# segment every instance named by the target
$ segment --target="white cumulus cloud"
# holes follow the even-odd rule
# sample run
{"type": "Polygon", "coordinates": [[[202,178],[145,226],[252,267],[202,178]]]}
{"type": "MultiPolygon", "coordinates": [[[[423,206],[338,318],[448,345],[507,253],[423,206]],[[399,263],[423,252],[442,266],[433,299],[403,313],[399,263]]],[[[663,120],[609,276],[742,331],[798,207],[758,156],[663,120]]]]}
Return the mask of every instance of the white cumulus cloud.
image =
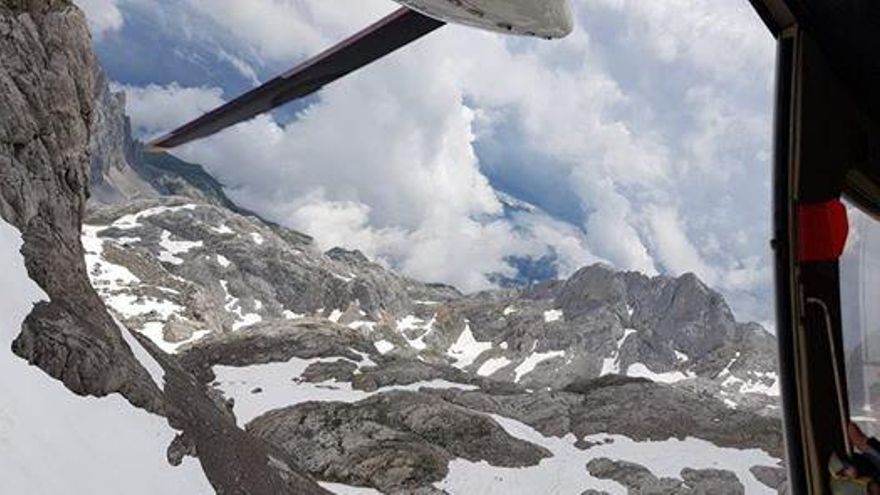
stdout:
{"type": "Polygon", "coordinates": [[[118,6],[116,0],[75,0],[76,5],[82,9],[86,16],[89,23],[90,29],[94,37],[101,38],[104,34],[121,29],[124,24],[124,20],[123,15],[118,6]]]}
{"type": "Polygon", "coordinates": [[[182,123],[197,117],[223,103],[222,90],[218,88],[198,87],[182,87],[176,84],[164,86],[153,84],[142,87],[138,87],[121,84],[113,84],[113,90],[126,92],[126,109],[128,114],[133,117],[133,125],[135,134],[145,138],[153,137],[171,129],[182,123]]]}
{"type": "MultiPolygon", "coordinates": [[[[769,154],[773,42],[747,4],[709,0],[640,1],[636,0],[577,0],[578,28],[566,41],[518,40],[452,25],[321,91],[318,101],[284,127],[268,115],[181,150],[183,157],[202,163],[230,187],[237,201],[273,219],[316,235],[320,244],[354,246],[418,278],[455,283],[465,289],[486,288],[490,272],[511,273],[505,260],[512,256],[555,254],[563,276],[584,264],[602,259],[621,269],[676,275],[690,270],[724,292],[741,317],[769,320],[769,154]],[[504,217],[486,169],[496,177],[548,205],[556,198],[570,198],[565,222],[538,213],[504,217]],[[478,151],[487,144],[508,152],[499,163],[485,164],[478,151]]],[[[240,48],[235,60],[281,71],[396,8],[389,1],[259,0],[251,2],[179,0],[174,3],[202,21],[190,24],[187,37],[215,38],[240,48]]],[[[220,90],[173,86],[129,88],[129,109],[143,134],[172,128],[221,100],[220,90]]]]}

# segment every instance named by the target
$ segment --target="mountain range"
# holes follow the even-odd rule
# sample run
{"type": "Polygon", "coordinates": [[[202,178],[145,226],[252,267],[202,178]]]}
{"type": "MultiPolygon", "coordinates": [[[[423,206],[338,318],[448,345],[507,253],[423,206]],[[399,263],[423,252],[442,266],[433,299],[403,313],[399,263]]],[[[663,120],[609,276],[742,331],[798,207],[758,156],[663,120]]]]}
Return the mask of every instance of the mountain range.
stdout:
{"type": "MultiPolygon", "coordinates": [[[[123,94],[112,91],[93,53],[83,15],[67,0],[0,2],[0,86],[0,215],[4,219],[3,254],[17,268],[9,283],[11,302],[21,300],[2,322],[8,339],[0,363],[7,377],[4,395],[21,398],[21,407],[0,405],[0,443],[9,442],[0,471],[19,493],[57,493],[58,486],[96,493],[405,493],[409,494],[572,493],[786,493],[774,337],[757,324],[737,322],[722,296],[693,275],[650,277],[601,265],[586,266],[566,279],[538,282],[507,280],[494,290],[468,294],[448,285],[412,280],[354,250],[337,248],[322,252],[310,236],[268,221],[234,203],[206,169],[165,154],[148,153],[132,136],[123,94]],[[59,486],[41,478],[30,464],[41,462],[52,470],[52,448],[59,464],[74,462],[77,467],[58,470],[59,486]],[[31,404],[16,384],[53,384],[31,404]],[[116,486],[103,483],[118,461],[129,475],[116,486]],[[79,432],[63,418],[83,418],[79,432]],[[29,444],[28,437],[45,439],[41,449],[29,444]],[[94,452],[94,460],[74,453],[94,452]]],[[[514,198],[499,197],[507,208],[531,208],[514,198]]]]}

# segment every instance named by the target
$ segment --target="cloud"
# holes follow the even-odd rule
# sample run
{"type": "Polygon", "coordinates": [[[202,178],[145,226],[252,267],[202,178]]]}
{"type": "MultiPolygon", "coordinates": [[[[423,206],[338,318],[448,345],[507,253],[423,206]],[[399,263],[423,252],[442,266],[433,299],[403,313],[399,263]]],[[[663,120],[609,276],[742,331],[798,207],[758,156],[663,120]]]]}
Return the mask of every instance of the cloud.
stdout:
{"type": "Polygon", "coordinates": [[[271,62],[287,63],[292,59],[314,55],[331,44],[365,27],[370,23],[391,12],[396,7],[393,3],[383,0],[344,0],[322,1],[249,0],[245,2],[238,0],[178,0],[194,11],[213,21],[218,26],[248,45],[261,59],[271,62]]]}
{"type": "Polygon", "coordinates": [[[176,84],[162,86],[153,84],[143,87],[137,87],[121,84],[113,84],[113,90],[126,92],[126,111],[132,118],[135,134],[146,139],[171,130],[179,125],[197,117],[223,103],[222,90],[218,88],[196,87],[182,87],[176,84]]]}
{"type": "MultiPolygon", "coordinates": [[[[740,317],[770,320],[769,219],[769,147],[773,42],[747,5],[701,0],[650,2],[619,0],[576,1],[579,28],[567,40],[552,41],[517,39],[451,26],[323,90],[318,100],[285,126],[267,115],[181,151],[186,158],[202,163],[229,185],[236,200],[275,220],[315,234],[322,245],[354,246],[417,278],[454,283],[467,290],[487,287],[490,272],[509,273],[508,256],[556,254],[562,276],[587,263],[603,259],[620,269],[676,274],[691,270],[725,293],[740,317]],[[499,185],[555,212],[557,219],[541,213],[505,215],[493,189],[499,185]]],[[[318,0],[262,0],[235,5],[203,0],[176,0],[189,19],[187,38],[215,39],[236,61],[279,72],[393,9],[394,4],[380,0],[344,3],[348,8],[318,0]]],[[[207,87],[185,88],[177,86],[130,88],[130,109],[143,133],[172,128],[220,98],[221,91],[207,87]]]]}
{"type": "Polygon", "coordinates": [[[648,220],[652,247],[657,259],[670,271],[674,273],[684,273],[691,272],[700,274],[705,282],[711,285],[718,285],[718,276],[716,270],[704,261],[699,251],[692,243],[685,231],[685,226],[675,208],[667,207],[654,207],[648,213],[648,220]]]}
{"type": "Polygon", "coordinates": [[[111,32],[120,30],[124,24],[124,18],[117,4],[116,0],[75,0],[76,5],[82,9],[86,16],[93,36],[98,39],[111,32]]]}
{"type": "MultiPolygon", "coordinates": [[[[514,222],[504,216],[500,201],[479,168],[472,146],[474,113],[461,104],[459,92],[441,79],[415,81],[419,67],[412,65],[412,77],[389,80],[357,77],[327,91],[326,96],[285,128],[266,115],[224,133],[215,139],[187,147],[180,153],[189,160],[206,164],[224,183],[232,185],[231,197],[269,218],[312,234],[322,250],[337,246],[360,249],[368,255],[418,279],[451,283],[466,290],[479,290],[492,287],[492,274],[514,276],[513,269],[505,260],[511,256],[540,256],[557,251],[570,271],[596,258],[590,254],[581,232],[540,214],[520,213],[514,222]],[[434,108],[412,113],[412,102],[419,99],[425,87],[434,95],[434,108]]],[[[169,120],[191,116],[200,105],[217,103],[219,89],[167,87],[128,88],[128,112],[137,128],[150,135],[169,120]],[[173,112],[168,109],[176,100],[178,108],[173,112]]]]}

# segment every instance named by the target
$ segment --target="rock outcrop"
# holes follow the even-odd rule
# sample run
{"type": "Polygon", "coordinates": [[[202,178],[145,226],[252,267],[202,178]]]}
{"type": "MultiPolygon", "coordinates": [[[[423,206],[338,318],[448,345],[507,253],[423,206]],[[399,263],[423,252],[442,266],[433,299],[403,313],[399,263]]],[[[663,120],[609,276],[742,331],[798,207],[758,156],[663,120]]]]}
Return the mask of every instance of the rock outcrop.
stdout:
{"type": "MultiPolygon", "coordinates": [[[[100,397],[119,392],[133,405],[167,417],[172,428],[183,430],[168,456],[177,463],[183,453],[196,453],[215,491],[230,494],[328,494],[298,468],[283,451],[243,432],[224,406],[211,398],[207,388],[146,340],[128,340],[90,283],[81,238],[81,227],[90,188],[90,152],[96,154],[97,169],[103,179],[124,176],[130,172],[112,161],[128,152],[122,148],[99,151],[104,142],[113,142],[127,131],[108,136],[120,123],[105,106],[114,104],[91,49],[91,42],[84,16],[69,0],[0,0],[0,147],[0,217],[20,230],[24,243],[22,252],[29,275],[50,298],[36,305],[24,322],[11,350],[79,394],[100,397]],[[163,391],[134,354],[128,342],[145,347],[162,364],[165,380],[163,391]]],[[[121,409],[118,414],[134,414],[121,409]]]]}
{"type": "Polygon", "coordinates": [[[447,286],[417,282],[397,274],[355,252],[337,248],[321,254],[306,236],[218,206],[176,196],[93,209],[86,221],[85,240],[93,285],[128,326],[157,337],[167,350],[180,349],[206,335],[219,335],[259,324],[270,333],[288,322],[317,317],[368,338],[382,354],[407,358],[529,388],[564,388],[580,380],[615,374],[642,377],[722,399],[729,406],[775,416],[778,396],[774,337],[755,324],[737,322],[722,297],[690,274],[677,278],[616,272],[602,265],[587,266],[564,281],[465,295],[447,286]]]}
{"type": "Polygon", "coordinates": [[[94,115],[92,119],[90,150],[90,183],[91,201],[106,204],[116,204],[136,199],[159,197],[159,192],[139,174],[132,164],[137,163],[140,152],[140,144],[132,139],[130,122],[125,113],[125,93],[112,91],[102,70],[98,67],[95,75],[96,83],[96,91],[94,115]]]}
{"type": "Polygon", "coordinates": [[[314,475],[324,479],[337,480],[347,484],[373,486],[389,494],[427,487],[444,478],[447,473],[447,463],[456,458],[487,462],[494,466],[515,467],[533,466],[551,454],[542,448],[510,436],[490,418],[431,396],[415,392],[390,392],[353,404],[326,402],[310,402],[269,412],[248,424],[248,431],[283,448],[314,475]]]}
{"type": "Polygon", "coordinates": [[[38,304],[23,325],[21,334],[14,343],[14,352],[62,382],[77,394],[102,396],[119,391],[134,404],[159,412],[164,408],[160,393],[135,359],[97,294],[90,287],[79,234],[89,189],[89,147],[97,86],[98,65],[91,50],[90,36],[81,12],[65,0],[6,1],[0,3],[0,64],[0,216],[21,231],[24,241],[23,253],[30,276],[42,287],[51,300],[38,304]]]}
{"type": "Polygon", "coordinates": [[[745,491],[744,486],[739,481],[734,473],[722,470],[705,469],[701,470],[685,469],[680,472],[681,479],[667,478],[658,478],[646,468],[640,465],[623,461],[614,461],[604,458],[592,460],[587,466],[588,470],[594,477],[613,480],[626,487],[629,495],[744,495],[745,491]]]}

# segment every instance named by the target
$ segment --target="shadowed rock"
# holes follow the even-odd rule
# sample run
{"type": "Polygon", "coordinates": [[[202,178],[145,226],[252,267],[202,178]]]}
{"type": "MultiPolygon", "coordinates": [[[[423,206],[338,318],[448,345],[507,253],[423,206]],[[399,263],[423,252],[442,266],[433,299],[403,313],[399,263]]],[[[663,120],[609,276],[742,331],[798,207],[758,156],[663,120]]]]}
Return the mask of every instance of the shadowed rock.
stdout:
{"type": "Polygon", "coordinates": [[[344,357],[352,361],[359,362],[364,359],[360,353],[376,352],[371,343],[350,329],[319,319],[301,319],[294,321],[281,320],[257,324],[236,332],[213,335],[197,342],[182,351],[179,358],[182,364],[206,382],[213,381],[213,373],[210,368],[215,365],[238,366],[276,362],[285,362],[294,357],[306,359],[322,357],[344,357]]]}
{"type": "Polygon", "coordinates": [[[746,491],[735,474],[728,471],[711,469],[697,470],[686,468],[681,473],[681,479],[663,478],[658,478],[646,468],[638,464],[622,461],[615,461],[605,458],[599,458],[588,462],[587,469],[590,474],[596,478],[612,480],[626,487],[629,495],[743,495],[746,491]]]}
{"type": "Polygon", "coordinates": [[[512,437],[490,418],[421,393],[407,392],[393,392],[378,395],[354,404],[309,402],[269,412],[253,420],[247,427],[248,431],[283,448],[314,476],[355,485],[372,486],[384,491],[415,489],[443,479],[446,475],[448,462],[458,457],[474,461],[484,460],[493,465],[509,467],[532,466],[552,454],[542,448],[512,437]]]}
{"type": "Polygon", "coordinates": [[[13,343],[13,352],[62,382],[76,394],[102,396],[118,391],[134,404],[160,413],[164,406],[160,392],[131,353],[96,293],[90,288],[79,234],[89,188],[89,140],[100,71],[91,49],[91,41],[84,17],[68,0],[6,0],[0,3],[0,120],[0,217],[19,229],[24,241],[22,252],[29,275],[46,292],[50,300],[38,304],[22,325],[21,333],[13,343]]]}

